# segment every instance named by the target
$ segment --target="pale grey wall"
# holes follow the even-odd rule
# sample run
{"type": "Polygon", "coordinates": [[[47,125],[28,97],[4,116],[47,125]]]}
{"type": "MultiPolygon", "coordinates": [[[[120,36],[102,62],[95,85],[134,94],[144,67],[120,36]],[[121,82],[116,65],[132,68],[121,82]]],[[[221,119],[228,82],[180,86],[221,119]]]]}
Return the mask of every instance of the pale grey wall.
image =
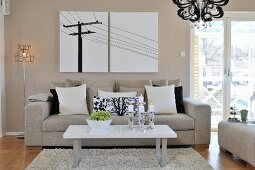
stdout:
{"type": "MultiPolygon", "coordinates": [[[[189,83],[190,75],[189,70],[190,35],[189,33],[190,29],[189,22],[181,20],[176,13],[177,7],[173,4],[171,0],[11,0],[11,15],[5,18],[6,55],[5,62],[6,87],[7,131],[12,132],[19,131],[23,131],[24,127],[23,98],[22,69],[22,64],[14,62],[14,57],[18,43],[26,43],[31,44],[35,54],[35,63],[27,65],[27,96],[36,93],[48,91],[50,82],[58,80],[62,82],[65,78],[78,79],[84,78],[89,79],[167,79],[181,78],[184,88],[185,95],[189,95],[189,83]],[[139,73],[135,74],[125,73],[121,74],[115,73],[59,73],[59,19],[58,12],[61,10],[88,11],[154,11],[159,12],[159,72],[152,74],[145,74],[139,73]],[[180,51],[186,51],[186,58],[180,58],[179,56],[180,51]]],[[[254,10],[255,5],[255,1],[251,0],[232,0],[226,9],[231,10],[243,11],[248,10],[254,10]],[[239,2],[243,3],[239,6],[239,2]]]]}

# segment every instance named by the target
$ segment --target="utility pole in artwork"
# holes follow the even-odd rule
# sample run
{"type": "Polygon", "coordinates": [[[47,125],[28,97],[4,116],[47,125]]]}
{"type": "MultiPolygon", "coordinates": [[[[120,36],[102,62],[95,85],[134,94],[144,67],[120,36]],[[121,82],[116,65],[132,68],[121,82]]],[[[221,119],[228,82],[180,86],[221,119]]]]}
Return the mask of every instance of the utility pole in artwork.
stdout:
{"type": "Polygon", "coordinates": [[[99,22],[98,21],[94,22],[84,23],[78,22],[78,24],[70,25],[64,25],[62,26],[66,28],[73,27],[78,27],[78,32],[76,33],[71,33],[68,35],[77,36],[78,34],[78,72],[82,72],[82,35],[95,33],[97,33],[89,30],[85,31],[87,32],[82,32],[82,26],[91,25],[98,24],[102,24],[102,22],[99,22]]]}

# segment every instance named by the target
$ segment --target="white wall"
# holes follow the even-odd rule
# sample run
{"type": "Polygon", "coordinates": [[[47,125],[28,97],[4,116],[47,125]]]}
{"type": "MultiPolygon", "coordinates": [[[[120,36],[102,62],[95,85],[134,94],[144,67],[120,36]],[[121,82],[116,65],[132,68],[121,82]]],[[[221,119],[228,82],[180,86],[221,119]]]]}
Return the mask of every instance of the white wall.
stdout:
{"type": "Polygon", "coordinates": [[[0,8],[0,95],[1,93],[0,102],[0,137],[4,136],[5,134],[6,129],[5,120],[5,86],[4,62],[4,16],[2,14],[2,8],[0,8]]]}

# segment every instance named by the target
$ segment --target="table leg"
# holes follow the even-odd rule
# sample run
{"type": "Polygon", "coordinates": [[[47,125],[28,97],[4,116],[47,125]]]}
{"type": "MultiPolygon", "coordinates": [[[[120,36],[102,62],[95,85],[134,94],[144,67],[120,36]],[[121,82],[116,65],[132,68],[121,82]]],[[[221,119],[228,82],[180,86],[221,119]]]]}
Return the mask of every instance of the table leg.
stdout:
{"type": "Polygon", "coordinates": [[[161,143],[161,139],[160,138],[156,138],[156,157],[158,160],[159,162],[161,158],[160,147],[161,143]]]}
{"type": "Polygon", "coordinates": [[[161,167],[162,167],[166,166],[167,152],[167,138],[162,138],[162,139],[162,154],[160,150],[161,146],[161,139],[159,138],[157,138],[156,141],[156,157],[161,167]]]}
{"type": "Polygon", "coordinates": [[[81,140],[78,141],[78,146],[79,150],[78,148],[79,154],[79,161],[81,161],[82,157],[82,149],[81,140]]]}
{"type": "Polygon", "coordinates": [[[162,167],[166,166],[167,152],[167,138],[163,138],[162,141],[162,148],[161,163],[161,167],[162,167]]]}
{"type": "Polygon", "coordinates": [[[81,154],[82,150],[81,145],[81,139],[76,139],[74,140],[73,141],[73,168],[77,168],[79,165],[80,159],[81,161],[81,154]]]}

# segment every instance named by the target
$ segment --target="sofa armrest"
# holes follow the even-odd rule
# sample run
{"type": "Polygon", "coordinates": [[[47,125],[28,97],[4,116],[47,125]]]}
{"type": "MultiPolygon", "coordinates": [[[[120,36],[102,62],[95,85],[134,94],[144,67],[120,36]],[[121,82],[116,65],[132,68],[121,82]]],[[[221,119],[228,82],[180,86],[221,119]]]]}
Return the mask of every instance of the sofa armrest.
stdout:
{"type": "Polygon", "coordinates": [[[49,116],[50,112],[51,103],[49,102],[35,102],[28,104],[25,108],[25,145],[28,146],[42,146],[42,124],[43,120],[47,118],[49,116]]]}
{"type": "Polygon", "coordinates": [[[198,145],[208,145],[210,144],[211,128],[211,109],[210,105],[205,104],[197,100],[185,98],[184,101],[184,106],[186,114],[190,116],[194,119],[195,125],[195,144],[198,145]]]}

